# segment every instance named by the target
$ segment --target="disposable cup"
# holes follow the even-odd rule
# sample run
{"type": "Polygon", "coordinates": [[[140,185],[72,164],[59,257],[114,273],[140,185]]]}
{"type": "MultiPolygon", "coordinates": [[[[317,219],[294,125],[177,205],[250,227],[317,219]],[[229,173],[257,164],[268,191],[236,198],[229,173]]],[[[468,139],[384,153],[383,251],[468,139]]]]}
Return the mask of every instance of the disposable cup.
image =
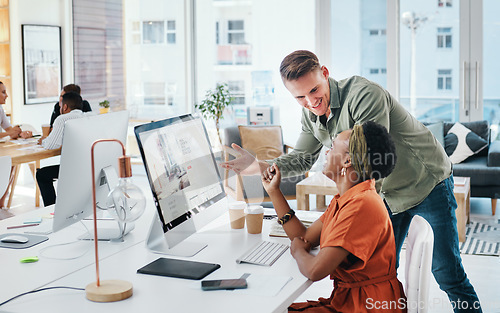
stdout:
{"type": "Polygon", "coordinates": [[[262,232],[263,219],[264,213],[263,207],[259,205],[253,205],[251,206],[250,206],[245,210],[246,216],[247,229],[248,233],[253,234],[258,234],[262,232]]]}
{"type": "Polygon", "coordinates": [[[50,131],[50,125],[48,124],[43,124],[42,127],[42,135],[43,137],[47,137],[49,135],[50,131]]]}
{"type": "Polygon", "coordinates": [[[245,224],[245,210],[247,206],[246,202],[241,201],[237,201],[229,204],[229,213],[231,228],[234,229],[240,229],[244,228],[245,224]]]}

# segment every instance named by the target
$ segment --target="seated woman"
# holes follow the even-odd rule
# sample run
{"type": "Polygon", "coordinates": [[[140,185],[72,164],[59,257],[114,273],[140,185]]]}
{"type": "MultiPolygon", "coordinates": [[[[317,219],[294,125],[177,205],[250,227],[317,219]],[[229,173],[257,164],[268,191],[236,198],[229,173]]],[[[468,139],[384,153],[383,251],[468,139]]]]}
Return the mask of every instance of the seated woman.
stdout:
{"type": "MultiPolygon", "coordinates": [[[[32,137],[32,131],[22,131],[19,125],[12,126],[9,120],[6,115],[2,105],[6,103],[6,100],[8,96],[6,86],[0,80],[0,138],[9,137],[12,139],[23,138],[27,138],[32,137]],[[1,132],[1,129],[6,130],[1,132]]],[[[5,205],[5,200],[7,199],[8,193],[9,188],[13,181],[14,177],[13,173],[14,167],[13,165],[11,172],[9,183],[7,189],[3,195],[0,195],[0,209],[8,209],[5,205]]]]}
{"type": "Polygon", "coordinates": [[[302,274],[313,281],[318,281],[329,275],[334,281],[334,288],[330,298],[292,304],[288,311],[321,312],[372,312],[384,307],[386,312],[406,312],[403,287],[396,276],[396,251],[392,225],[386,208],[375,188],[375,180],[388,176],[394,168],[396,160],[394,144],[386,129],[380,125],[369,121],[343,132],[333,140],[332,147],[327,154],[327,158],[323,173],[336,182],[339,193],[334,198],[323,215],[308,228],[297,219],[279,189],[281,176],[278,168],[275,164],[262,174],[262,182],[272,201],[281,224],[291,240],[291,252],[302,274]],[[321,250],[315,255],[310,253],[311,248],[319,245],[321,250]]]}

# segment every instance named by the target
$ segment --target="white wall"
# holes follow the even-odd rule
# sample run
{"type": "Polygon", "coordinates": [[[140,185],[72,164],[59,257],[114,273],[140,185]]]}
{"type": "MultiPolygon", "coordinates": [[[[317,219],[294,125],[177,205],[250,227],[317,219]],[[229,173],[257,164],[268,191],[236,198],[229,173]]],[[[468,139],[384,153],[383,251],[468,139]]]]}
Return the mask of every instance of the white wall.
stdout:
{"type": "Polygon", "coordinates": [[[10,4],[11,59],[11,69],[12,75],[11,98],[13,105],[13,123],[18,124],[24,123],[33,125],[36,129],[41,129],[41,125],[50,122],[51,113],[55,102],[26,105],[24,103],[22,42],[21,25],[26,24],[48,25],[61,27],[62,69],[62,81],[63,85],[73,82],[74,76],[73,77],[72,19],[71,0],[12,0],[10,4]]]}

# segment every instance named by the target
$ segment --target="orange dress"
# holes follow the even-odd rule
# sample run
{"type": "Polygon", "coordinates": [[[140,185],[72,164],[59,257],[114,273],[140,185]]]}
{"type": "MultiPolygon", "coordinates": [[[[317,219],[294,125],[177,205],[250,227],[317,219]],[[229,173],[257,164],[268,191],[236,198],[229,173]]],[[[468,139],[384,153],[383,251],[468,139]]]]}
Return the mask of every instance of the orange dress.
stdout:
{"type": "Polygon", "coordinates": [[[386,208],[381,197],[376,193],[374,180],[368,180],[354,186],[343,195],[336,195],[325,212],[320,218],[323,223],[320,241],[320,248],[331,247],[341,247],[351,253],[329,277],[334,280],[334,289],[329,299],[321,298],[317,301],[309,301],[305,303],[294,303],[288,310],[293,311],[316,312],[406,312],[406,300],[402,285],[396,277],[396,256],[395,241],[391,222],[386,208]]]}

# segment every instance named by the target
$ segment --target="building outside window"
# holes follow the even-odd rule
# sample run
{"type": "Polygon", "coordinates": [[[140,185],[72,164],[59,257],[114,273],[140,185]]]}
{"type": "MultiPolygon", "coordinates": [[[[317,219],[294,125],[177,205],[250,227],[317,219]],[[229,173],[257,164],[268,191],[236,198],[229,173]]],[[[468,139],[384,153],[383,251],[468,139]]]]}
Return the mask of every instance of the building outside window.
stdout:
{"type": "Polygon", "coordinates": [[[144,21],[142,25],[143,25],[143,38],[142,43],[145,44],[163,44],[165,36],[164,35],[164,22],[162,21],[144,21]]]}
{"type": "Polygon", "coordinates": [[[175,20],[168,20],[167,23],[167,31],[166,29],[167,35],[167,44],[175,44],[176,42],[176,24],[175,20]]]}
{"type": "Polygon", "coordinates": [[[438,27],[437,30],[437,47],[440,48],[452,48],[452,36],[451,32],[452,28],[450,27],[438,27]]]}
{"type": "Polygon", "coordinates": [[[437,85],[437,89],[440,90],[451,90],[452,88],[452,70],[450,69],[439,69],[438,72],[437,85]]]}

